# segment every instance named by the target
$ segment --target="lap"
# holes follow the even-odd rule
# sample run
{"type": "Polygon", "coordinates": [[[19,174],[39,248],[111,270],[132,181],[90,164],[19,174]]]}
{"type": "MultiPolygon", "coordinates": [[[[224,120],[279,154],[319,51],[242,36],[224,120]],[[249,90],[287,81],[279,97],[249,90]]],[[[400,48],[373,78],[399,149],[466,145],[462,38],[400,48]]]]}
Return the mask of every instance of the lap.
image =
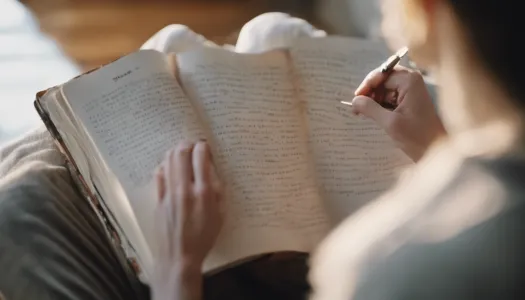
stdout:
{"type": "Polygon", "coordinates": [[[147,296],[147,291],[121,263],[96,215],[89,205],[76,191],[65,167],[46,163],[41,161],[33,161],[24,164],[8,177],[0,182],[0,270],[0,290],[7,299],[140,299],[147,296]]]}

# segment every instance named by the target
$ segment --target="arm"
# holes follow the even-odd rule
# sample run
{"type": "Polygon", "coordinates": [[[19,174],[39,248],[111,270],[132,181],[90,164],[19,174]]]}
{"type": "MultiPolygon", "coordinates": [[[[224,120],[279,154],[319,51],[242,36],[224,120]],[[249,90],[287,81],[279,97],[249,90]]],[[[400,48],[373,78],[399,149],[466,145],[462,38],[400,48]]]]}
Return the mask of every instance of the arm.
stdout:
{"type": "Polygon", "coordinates": [[[175,150],[169,152],[157,175],[158,197],[158,205],[156,219],[156,239],[159,251],[155,257],[156,261],[152,286],[153,300],[197,300],[202,299],[202,285],[203,279],[202,268],[204,260],[213,246],[218,235],[222,224],[222,218],[220,206],[222,197],[221,186],[213,165],[209,148],[205,142],[194,143],[180,143],[175,150]]]}

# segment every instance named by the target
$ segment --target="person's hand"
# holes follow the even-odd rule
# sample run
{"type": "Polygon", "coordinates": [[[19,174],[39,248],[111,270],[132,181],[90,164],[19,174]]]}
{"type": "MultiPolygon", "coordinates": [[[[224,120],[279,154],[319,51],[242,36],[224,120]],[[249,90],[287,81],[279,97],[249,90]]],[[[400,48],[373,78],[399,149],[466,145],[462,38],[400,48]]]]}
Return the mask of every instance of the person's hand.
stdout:
{"type": "Polygon", "coordinates": [[[158,173],[157,178],[158,195],[157,228],[160,244],[159,255],[168,258],[194,264],[201,264],[213,246],[220,230],[222,222],[221,207],[222,187],[217,176],[209,147],[205,142],[190,143],[182,142],[173,150],[169,152],[158,173]]]}
{"type": "Polygon", "coordinates": [[[204,142],[193,143],[183,142],[167,154],[165,161],[161,165],[157,176],[158,206],[155,217],[156,225],[156,233],[158,253],[155,258],[156,262],[154,273],[153,292],[156,299],[198,299],[201,293],[202,277],[202,265],[205,258],[214,245],[222,225],[221,203],[222,199],[222,187],[215,170],[209,146],[204,142]]]}
{"type": "Polygon", "coordinates": [[[376,121],[392,138],[405,153],[415,161],[419,160],[435,140],[446,133],[442,123],[438,116],[421,74],[417,71],[398,66],[390,75],[383,74],[379,68],[370,72],[355,92],[356,97],[352,100],[352,109],[354,113],[366,116],[376,121]],[[382,102],[392,103],[396,107],[393,111],[380,106],[382,102]],[[383,76],[388,76],[385,81],[383,76]]]}

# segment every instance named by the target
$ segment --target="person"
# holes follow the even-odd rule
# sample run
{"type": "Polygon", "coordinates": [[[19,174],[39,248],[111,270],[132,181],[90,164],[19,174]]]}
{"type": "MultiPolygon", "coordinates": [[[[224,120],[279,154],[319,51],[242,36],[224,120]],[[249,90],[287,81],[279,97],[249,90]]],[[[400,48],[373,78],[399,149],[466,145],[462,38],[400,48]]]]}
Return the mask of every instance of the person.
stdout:
{"type": "MultiPolygon", "coordinates": [[[[385,0],[385,31],[393,48],[403,45],[409,46],[411,56],[417,64],[431,70],[440,85],[439,109],[440,118],[432,105],[419,73],[406,69],[399,69],[386,79],[375,70],[365,80],[353,100],[355,113],[375,119],[418,164],[406,172],[396,185],[379,199],[339,225],[313,253],[309,278],[312,290],[310,297],[315,300],[366,299],[522,299],[523,241],[524,214],[522,201],[524,193],[520,178],[525,178],[525,164],[523,160],[523,101],[525,85],[520,84],[523,63],[515,34],[523,27],[515,1],[465,0],[385,0]],[[397,91],[397,109],[386,111],[365,95],[378,84],[397,91]]],[[[153,299],[200,299],[203,295],[203,278],[199,266],[216,238],[220,219],[221,190],[214,174],[213,161],[204,142],[191,141],[180,146],[169,155],[158,175],[158,205],[175,209],[158,209],[158,232],[167,236],[160,248],[165,250],[155,269],[157,281],[152,287],[153,299]]],[[[88,231],[73,232],[61,225],[78,223],[51,219],[50,228],[39,226],[39,218],[3,213],[0,219],[6,224],[18,220],[34,231],[58,230],[58,234],[44,234],[28,241],[21,236],[9,235],[13,242],[1,244],[1,251],[33,243],[30,248],[37,249],[52,237],[63,246],[59,252],[56,247],[39,254],[53,259],[36,264],[34,252],[23,261],[24,268],[18,268],[40,279],[24,282],[24,286],[63,298],[80,290],[94,299],[103,299],[96,293],[112,295],[112,299],[132,299],[138,297],[130,292],[120,295],[116,292],[129,286],[129,281],[121,280],[118,289],[113,289],[96,276],[114,278],[119,272],[112,254],[102,269],[86,256],[80,277],[70,276],[77,265],[67,264],[68,270],[52,269],[56,262],[78,256],[76,244],[94,253],[102,249],[90,234],[94,232],[103,237],[96,225],[90,225],[88,231]],[[74,232],[83,238],[68,240],[74,232]],[[51,291],[41,288],[45,285],[55,287],[51,291]],[[98,289],[87,289],[90,284],[98,289]]],[[[69,203],[64,207],[48,199],[35,209],[64,209],[65,220],[78,216],[79,204],[69,203]]],[[[2,278],[0,290],[12,290],[6,282],[14,282],[2,278]]],[[[0,255],[3,267],[15,259],[0,255]]],[[[88,219],[78,218],[81,222],[91,224],[88,219]]],[[[10,206],[23,205],[10,200],[10,206]]],[[[3,276],[13,275],[6,269],[3,276]]]]}
{"type": "Polygon", "coordinates": [[[392,50],[407,45],[411,59],[434,76],[439,85],[438,118],[419,72],[399,67],[390,77],[373,70],[356,91],[356,97],[352,100],[354,112],[374,120],[387,131],[403,150],[417,162],[413,169],[407,171],[395,186],[375,202],[344,222],[326,238],[314,255],[309,277],[313,291],[311,298],[316,300],[435,299],[523,299],[525,295],[521,277],[524,268],[525,192],[521,178],[525,178],[524,118],[525,86],[522,72],[525,64],[514,34],[524,28],[516,2],[484,0],[383,0],[383,31],[392,50]],[[378,86],[397,92],[396,109],[392,111],[385,109],[367,95],[378,86]]]}
{"type": "MultiPolygon", "coordinates": [[[[409,46],[411,59],[432,72],[441,88],[438,103],[440,117],[435,110],[421,75],[416,71],[399,67],[389,77],[376,70],[371,72],[356,91],[352,106],[355,113],[374,119],[417,164],[406,172],[395,186],[376,201],[346,220],[327,237],[313,255],[309,277],[312,289],[310,298],[315,300],[442,299],[524,299],[524,287],[520,278],[525,267],[525,205],[525,188],[521,181],[525,176],[524,124],[525,85],[521,75],[525,65],[515,33],[523,29],[517,2],[482,0],[384,0],[383,5],[383,30],[392,49],[409,46]],[[396,110],[386,110],[368,95],[378,86],[397,92],[396,110]]],[[[169,204],[176,209],[161,211],[159,219],[178,219],[185,224],[163,225],[163,231],[169,231],[164,247],[172,249],[167,259],[172,264],[160,266],[159,273],[166,281],[152,292],[160,299],[200,299],[202,275],[199,270],[202,260],[216,238],[219,221],[220,189],[214,174],[212,160],[204,145],[191,144],[182,147],[166,161],[159,177],[160,190],[183,188],[184,192],[161,192],[161,205],[169,204]],[[174,167],[173,161],[185,166],[181,168],[174,167]],[[193,183],[189,178],[200,173],[193,183]]]]}

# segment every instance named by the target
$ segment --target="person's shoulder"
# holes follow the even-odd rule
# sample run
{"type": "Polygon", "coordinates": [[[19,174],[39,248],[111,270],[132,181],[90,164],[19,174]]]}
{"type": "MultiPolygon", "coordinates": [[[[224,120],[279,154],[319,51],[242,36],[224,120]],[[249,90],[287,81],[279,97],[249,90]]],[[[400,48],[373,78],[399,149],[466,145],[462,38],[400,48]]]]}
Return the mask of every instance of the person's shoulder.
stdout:
{"type": "MultiPolygon", "coordinates": [[[[520,183],[520,178],[525,178],[525,160],[507,157],[495,159],[467,159],[462,164],[451,181],[432,199],[423,211],[398,229],[405,236],[390,253],[375,251],[383,255],[377,255],[369,260],[364,268],[359,269],[361,284],[357,287],[354,299],[489,299],[524,299],[525,291],[520,282],[521,275],[525,266],[522,256],[525,251],[525,186],[520,183]]],[[[395,237],[389,237],[377,243],[384,246],[396,241],[395,237]]]]}
{"type": "Polygon", "coordinates": [[[410,167],[403,172],[399,180],[378,199],[365,206],[341,222],[322,242],[313,253],[311,257],[311,267],[309,278],[314,292],[313,299],[352,299],[347,295],[352,295],[355,291],[356,286],[354,281],[361,276],[361,270],[367,269],[367,265],[377,260],[377,256],[384,256],[393,251],[407,240],[407,224],[419,216],[422,210],[430,204],[432,198],[439,193],[450,181],[461,164],[461,159],[449,152],[449,148],[440,146],[432,149],[430,155],[433,159],[428,159],[410,167]],[[434,180],[426,177],[428,170],[434,170],[434,180]]]}
{"type": "Polygon", "coordinates": [[[484,287],[504,286],[511,283],[498,281],[517,272],[518,260],[525,249],[525,209],[523,205],[525,186],[518,181],[525,176],[525,160],[512,158],[488,159],[466,159],[445,147],[434,149],[421,163],[405,174],[395,187],[380,199],[346,220],[325,240],[313,257],[313,268],[310,277],[313,286],[331,285],[331,299],[405,299],[417,297],[428,299],[454,299],[472,287],[473,282],[485,282],[484,287]],[[323,284],[327,279],[333,282],[323,284]]]}

